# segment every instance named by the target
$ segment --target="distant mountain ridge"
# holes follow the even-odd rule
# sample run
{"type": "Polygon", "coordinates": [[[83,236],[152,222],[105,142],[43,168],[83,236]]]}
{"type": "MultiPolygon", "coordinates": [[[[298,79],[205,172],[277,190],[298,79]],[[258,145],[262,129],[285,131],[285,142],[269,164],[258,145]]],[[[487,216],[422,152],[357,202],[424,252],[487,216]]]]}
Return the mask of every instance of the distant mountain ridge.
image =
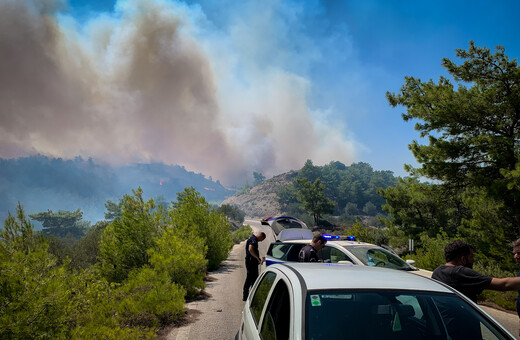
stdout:
{"type": "Polygon", "coordinates": [[[203,174],[191,172],[178,165],[168,165],[161,163],[138,164],[116,167],[100,163],[92,159],[86,160],[80,157],[70,160],[37,155],[13,159],[0,159],[0,223],[4,221],[9,211],[14,215],[17,202],[20,201],[27,213],[33,213],[50,210],[71,210],[81,209],[84,213],[84,219],[93,222],[104,219],[105,203],[108,199],[116,202],[126,194],[131,194],[132,189],[143,188],[145,198],[158,198],[167,202],[175,201],[178,193],[191,186],[203,195],[209,203],[219,203],[236,191],[223,187],[220,182],[206,178],[203,174]]]}
{"type": "Polygon", "coordinates": [[[285,214],[280,204],[276,193],[278,189],[290,184],[294,178],[298,175],[298,171],[291,171],[273,177],[253,187],[238,193],[225,199],[221,204],[229,204],[240,208],[249,217],[261,218],[285,214]]]}

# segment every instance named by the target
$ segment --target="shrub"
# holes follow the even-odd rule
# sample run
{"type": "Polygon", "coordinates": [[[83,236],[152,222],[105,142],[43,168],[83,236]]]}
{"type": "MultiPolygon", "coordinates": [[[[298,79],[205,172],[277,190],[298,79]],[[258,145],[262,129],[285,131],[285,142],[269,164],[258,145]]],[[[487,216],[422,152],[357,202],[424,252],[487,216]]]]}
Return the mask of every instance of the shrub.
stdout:
{"type": "Polygon", "coordinates": [[[4,339],[63,338],[67,337],[70,320],[65,312],[71,296],[71,291],[68,285],[70,276],[65,267],[57,267],[55,257],[47,252],[48,245],[44,239],[33,232],[33,225],[26,219],[23,209],[19,203],[16,218],[10,215],[5,221],[0,237],[0,338],[4,339]]]}
{"type": "Polygon", "coordinates": [[[420,234],[420,247],[416,247],[416,254],[412,255],[407,255],[404,259],[411,259],[415,260],[415,265],[419,268],[429,270],[433,270],[440,265],[445,263],[444,252],[445,245],[455,239],[449,238],[445,232],[440,233],[435,238],[429,237],[426,233],[420,234]]]}
{"type": "Polygon", "coordinates": [[[118,300],[117,309],[119,321],[122,326],[155,329],[160,326],[165,325],[179,318],[184,312],[184,302],[185,290],[179,285],[171,281],[166,272],[159,272],[147,267],[134,270],[130,273],[128,278],[124,283],[115,293],[118,300]]]}
{"type": "Polygon", "coordinates": [[[194,296],[201,289],[205,286],[203,280],[206,274],[207,262],[205,258],[206,248],[202,239],[195,237],[188,239],[182,238],[174,234],[174,230],[168,228],[157,242],[156,248],[149,250],[150,259],[150,263],[157,272],[166,272],[171,281],[183,286],[186,290],[188,298],[194,296]]]}
{"type": "Polygon", "coordinates": [[[99,250],[99,244],[101,236],[110,222],[104,221],[99,221],[87,231],[84,237],[78,239],[71,237],[60,238],[53,235],[45,236],[49,243],[49,252],[58,258],[58,264],[62,264],[69,257],[71,267],[85,269],[97,263],[97,257],[99,250]]]}
{"type": "Polygon", "coordinates": [[[217,212],[222,213],[232,220],[237,222],[242,223],[244,222],[245,214],[246,213],[237,207],[229,204],[222,204],[221,206],[217,208],[217,212]]]}
{"type": "Polygon", "coordinates": [[[371,243],[379,245],[383,244],[387,244],[389,239],[388,232],[379,228],[371,227],[365,227],[360,221],[356,221],[353,226],[342,231],[341,233],[354,236],[360,241],[365,242],[371,243]]]}
{"type": "Polygon", "coordinates": [[[185,238],[190,238],[196,236],[202,239],[207,247],[206,257],[208,261],[208,269],[213,270],[218,268],[221,262],[227,258],[230,248],[232,244],[230,232],[230,225],[225,216],[214,211],[201,194],[197,192],[191,187],[178,194],[178,201],[171,212],[170,216],[177,234],[185,238]]]}
{"type": "Polygon", "coordinates": [[[159,230],[156,221],[162,209],[155,210],[155,205],[152,199],[146,202],[142,199],[142,190],[140,189],[133,191],[133,196],[125,195],[123,199],[123,214],[106,227],[101,237],[99,257],[101,272],[110,282],[122,282],[131,270],[138,268],[148,263],[148,257],[147,250],[154,246],[154,238],[157,237],[159,230]]]}
{"type": "Polygon", "coordinates": [[[249,237],[250,237],[252,233],[252,228],[248,225],[246,225],[234,231],[231,235],[232,240],[234,244],[237,244],[245,240],[249,237]]]}

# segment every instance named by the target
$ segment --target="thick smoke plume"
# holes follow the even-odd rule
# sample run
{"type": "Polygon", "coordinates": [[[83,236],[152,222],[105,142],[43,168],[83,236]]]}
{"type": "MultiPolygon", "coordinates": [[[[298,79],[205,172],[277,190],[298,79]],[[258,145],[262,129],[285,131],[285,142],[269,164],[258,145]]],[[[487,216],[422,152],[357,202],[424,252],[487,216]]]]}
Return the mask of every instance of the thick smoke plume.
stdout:
{"type": "MultiPolygon", "coordinates": [[[[70,158],[77,156],[92,157],[116,164],[153,161],[182,165],[191,170],[200,172],[229,184],[242,184],[255,170],[269,176],[302,166],[307,158],[318,164],[338,160],[349,164],[354,158],[352,144],[345,140],[338,125],[331,126],[321,119],[320,112],[309,109],[308,96],[313,86],[306,78],[268,61],[281,53],[268,44],[275,34],[268,34],[269,15],[252,22],[247,17],[220,28],[211,23],[200,6],[190,6],[166,0],[120,0],[112,13],[98,15],[80,22],[66,14],[67,4],[59,1],[25,0],[0,0],[0,158],[8,158],[40,153],[48,156],[70,158]]],[[[245,16],[248,10],[260,17],[258,10],[244,5],[245,16]]]]}

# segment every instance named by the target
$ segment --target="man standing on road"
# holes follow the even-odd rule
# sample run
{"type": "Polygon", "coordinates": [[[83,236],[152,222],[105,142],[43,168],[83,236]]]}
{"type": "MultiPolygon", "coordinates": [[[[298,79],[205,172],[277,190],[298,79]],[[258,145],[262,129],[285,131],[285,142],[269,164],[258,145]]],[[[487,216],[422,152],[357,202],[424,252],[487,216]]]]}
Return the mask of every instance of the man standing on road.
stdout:
{"type": "Polygon", "coordinates": [[[319,259],[317,253],[319,251],[324,247],[327,241],[325,237],[321,234],[316,234],[313,238],[310,244],[307,245],[300,250],[298,258],[299,262],[319,262],[319,259]]]}
{"type": "MultiPolygon", "coordinates": [[[[520,266],[520,239],[515,240],[512,245],[513,247],[513,252],[514,258],[518,266],[519,264],[520,266]]],[[[519,317],[518,333],[520,336],[520,289],[519,292],[516,303],[516,307],[517,313],[519,317]]],[[[520,272],[516,275],[520,277],[520,272]]]]}
{"type": "Polygon", "coordinates": [[[473,247],[469,244],[461,240],[456,240],[446,245],[444,252],[446,264],[439,266],[433,271],[432,278],[445,283],[468,297],[475,302],[477,302],[477,296],[485,289],[500,291],[509,291],[520,290],[520,277],[495,278],[478,273],[472,269],[474,261],[473,247]]]}
{"type": "Polygon", "coordinates": [[[263,232],[257,232],[252,234],[250,238],[247,240],[246,245],[245,254],[246,278],[243,289],[243,301],[246,301],[249,294],[249,290],[253,285],[259,275],[258,270],[258,265],[262,264],[262,260],[260,257],[258,247],[258,242],[262,241],[266,238],[266,234],[263,232]]]}

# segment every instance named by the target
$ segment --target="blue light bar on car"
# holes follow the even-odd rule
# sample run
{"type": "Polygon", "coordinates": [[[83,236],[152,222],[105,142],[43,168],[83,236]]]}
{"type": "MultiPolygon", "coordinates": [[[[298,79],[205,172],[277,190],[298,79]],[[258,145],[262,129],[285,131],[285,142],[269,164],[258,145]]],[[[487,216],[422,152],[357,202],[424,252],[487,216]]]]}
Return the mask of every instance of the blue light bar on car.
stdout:
{"type": "Polygon", "coordinates": [[[326,239],[339,239],[340,237],[341,236],[326,234],[322,234],[322,236],[326,239]]]}
{"type": "Polygon", "coordinates": [[[355,241],[357,240],[355,236],[343,236],[326,234],[322,234],[323,237],[328,240],[344,240],[355,241]]]}

